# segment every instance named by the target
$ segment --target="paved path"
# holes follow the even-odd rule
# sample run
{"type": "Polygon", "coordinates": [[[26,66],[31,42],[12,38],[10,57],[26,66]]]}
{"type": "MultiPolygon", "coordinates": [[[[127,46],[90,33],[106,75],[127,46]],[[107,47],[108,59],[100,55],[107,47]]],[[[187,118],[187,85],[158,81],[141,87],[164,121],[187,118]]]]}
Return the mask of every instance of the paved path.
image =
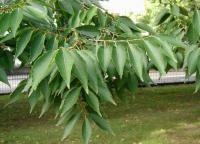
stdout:
{"type": "MultiPolygon", "coordinates": [[[[177,72],[168,72],[168,74],[160,78],[159,73],[155,71],[151,71],[150,74],[150,76],[155,83],[160,84],[178,83],[191,82],[195,81],[195,77],[194,75],[192,76],[187,80],[185,80],[185,73],[181,71],[177,72]]],[[[11,85],[11,87],[8,86],[0,82],[0,94],[3,94],[12,92],[16,87],[19,82],[24,79],[27,78],[27,75],[13,75],[8,77],[9,82],[11,85]]]]}

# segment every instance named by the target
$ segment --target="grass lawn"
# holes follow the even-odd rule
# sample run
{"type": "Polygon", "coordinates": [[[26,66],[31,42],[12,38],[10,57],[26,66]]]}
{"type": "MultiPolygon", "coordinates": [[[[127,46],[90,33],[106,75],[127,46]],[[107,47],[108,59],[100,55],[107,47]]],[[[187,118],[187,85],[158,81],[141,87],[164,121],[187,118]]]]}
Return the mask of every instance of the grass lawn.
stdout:
{"type": "MultiPolygon", "coordinates": [[[[93,129],[91,144],[200,144],[200,93],[193,94],[194,89],[194,85],[177,85],[175,86],[165,86],[149,88],[139,88],[135,97],[130,97],[126,103],[118,102],[118,106],[105,105],[104,110],[109,121],[116,135],[115,137],[107,133],[104,133],[94,125],[92,125],[93,129]]],[[[12,105],[5,109],[1,109],[7,101],[8,97],[0,97],[0,144],[81,144],[80,131],[81,133],[81,123],[74,130],[71,136],[63,142],[59,142],[64,128],[55,126],[56,121],[53,112],[50,112],[40,119],[38,119],[40,108],[36,109],[30,116],[29,111],[29,105],[23,99],[17,103],[12,105]]]]}

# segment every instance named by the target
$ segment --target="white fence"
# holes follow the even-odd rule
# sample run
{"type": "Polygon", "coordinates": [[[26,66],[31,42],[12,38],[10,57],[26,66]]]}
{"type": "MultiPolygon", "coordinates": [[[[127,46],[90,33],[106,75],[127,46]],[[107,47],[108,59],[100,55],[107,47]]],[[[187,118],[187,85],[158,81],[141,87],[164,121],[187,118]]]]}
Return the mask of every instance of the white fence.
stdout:
{"type": "MultiPolygon", "coordinates": [[[[150,71],[150,76],[155,83],[156,84],[170,84],[190,82],[194,82],[195,80],[195,75],[191,76],[189,79],[185,79],[185,73],[182,71],[172,71],[168,72],[165,76],[160,77],[159,73],[155,71],[150,71]]],[[[11,73],[8,77],[9,82],[11,86],[10,87],[6,85],[1,82],[0,83],[0,94],[3,94],[12,92],[16,87],[19,82],[28,77],[28,70],[26,69],[24,70],[11,73]]]]}

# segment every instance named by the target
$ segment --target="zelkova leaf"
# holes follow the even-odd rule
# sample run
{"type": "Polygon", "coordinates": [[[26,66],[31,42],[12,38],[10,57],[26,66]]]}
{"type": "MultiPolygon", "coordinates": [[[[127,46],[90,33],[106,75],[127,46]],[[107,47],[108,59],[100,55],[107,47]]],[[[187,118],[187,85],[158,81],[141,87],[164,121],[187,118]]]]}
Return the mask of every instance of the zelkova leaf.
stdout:
{"type": "Polygon", "coordinates": [[[46,49],[49,50],[56,50],[58,48],[58,44],[59,42],[57,36],[51,36],[48,40],[47,38],[46,49]]]}
{"type": "Polygon", "coordinates": [[[87,94],[89,93],[88,84],[88,75],[87,68],[86,64],[84,60],[77,52],[78,51],[72,51],[71,53],[74,59],[74,66],[72,70],[72,74],[79,79],[83,86],[83,87],[87,94]]]}
{"type": "Polygon", "coordinates": [[[30,40],[33,32],[31,29],[28,29],[24,31],[20,36],[17,41],[16,46],[16,52],[15,56],[17,57],[23,52],[30,40]]]}
{"type": "Polygon", "coordinates": [[[6,13],[8,14],[3,15],[0,20],[0,34],[4,34],[8,29],[10,25],[10,13],[6,13]]]}
{"type": "Polygon", "coordinates": [[[97,97],[94,93],[90,91],[91,92],[87,95],[86,96],[86,100],[89,106],[96,112],[101,116],[102,116],[100,111],[99,104],[100,106],[99,101],[97,97]]]}
{"type": "Polygon", "coordinates": [[[143,81],[143,76],[142,78],[144,66],[143,59],[143,55],[141,54],[141,50],[132,44],[130,44],[129,46],[129,50],[128,48],[129,52],[130,60],[133,65],[133,67],[138,77],[143,81]]]}
{"type": "Polygon", "coordinates": [[[155,32],[152,27],[144,23],[137,23],[136,26],[145,31],[149,32],[151,34],[155,34],[155,32]]]}
{"type": "Polygon", "coordinates": [[[98,21],[101,27],[105,27],[107,20],[107,14],[105,14],[100,10],[98,10],[97,13],[98,17],[98,21]]]}
{"type": "Polygon", "coordinates": [[[4,69],[0,67],[0,81],[8,85],[9,85],[9,84],[8,80],[7,75],[4,69]]]}
{"type": "Polygon", "coordinates": [[[65,125],[64,133],[62,137],[62,141],[69,136],[73,129],[76,123],[80,117],[80,113],[78,113],[73,116],[72,117],[68,122],[66,126],[65,125]]]}
{"type": "Polygon", "coordinates": [[[60,49],[57,54],[55,59],[56,61],[57,66],[60,73],[62,77],[67,85],[68,88],[70,88],[71,76],[72,69],[74,64],[74,60],[70,53],[67,49],[60,49]]]}
{"type": "Polygon", "coordinates": [[[28,98],[28,101],[30,105],[31,109],[30,108],[30,112],[31,114],[36,105],[39,100],[40,96],[40,93],[38,89],[32,93],[28,98]]]}
{"type": "Polygon", "coordinates": [[[195,44],[198,40],[199,36],[196,30],[195,29],[193,24],[191,23],[189,26],[187,33],[188,40],[191,44],[195,44]]]}
{"type": "Polygon", "coordinates": [[[32,62],[41,54],[44,47],[45,35],[46,34],[38,33],[34,36],[34,38],[32,44],[30,48],[30,52],[31,56],[30,57],[30,61],[32,62]]]}
{"type": "Polygon", "coordinates": [[[200,49],[199,48],[194,50],[189,54],[187,61],[188,71],[189,76],[190,75],[193,74],[196,70],[197,69],[197,65],[199,58],[200,53],[200,49]]]}
{"type": "Polygon", "coordinates": [[[89,115],[92,119],[100,128],[109,132],[114,135],[115,135],[110,126],[107,122],[107,121],[102,118],[98,115],[94,113],[90,113],[89,115]]]}
{"type": "Polygon", "coordinates": [[[65,98],[62,103],[60,108],[62,109],[61,115],[63,115],[69,110],[76,104],[78,99],[80,95],[81,89],[81,87],[75,87],[77,88],[72,88],[69,92],[68,91],[64,97],[65,98]]]}
{"type": "Polygon", "coordinates": [[[192,23],[194,27],[196,34],[197,32],[199,37],[200,35],[200,10],[196,10],[194,13],[192,23]]]}
{"type": "Polygon", "coordinates": [[[74,12],[72,5],[70,1],[71,0],[58,0],[58,3],[61,9],[70,14],[73,14],[74,12]]]}
{"type": "Polygon", "coordinates": [[[156,66],[160,73],[162,75],[166,74],[165,69],[165,64],[166,66],[164,56],[162,54],[159,48],[160,47],[155,47],[155,45],[154,45],[150,42],[146,40],[144,42],[146,49],[147,53],[149,57],[152,61],[155,66],[156,66]]]}
{"type": "Polygon", "coordinates": [[[90,125],[90,123],[88,119],[89,118],[85,118],[85,119],[82,126],[82,132],[83,144],[89,144],[89,141],[92,134],[92,129],[90,125]]]}
{"type": "Polygon", "coordinates": [[[184,43],[182,41],[179,37],[170,36],[161,34],[159,35],[158,35],[160,39],[164,40],[164,41],[168,42],[168,43],[178,47],[185,48],[187,48],[187,45],[184,43]]]}
{"type": "Polygon", "coordinates": [[[45,53],[38,58],[34,64],[32,68],[31,74],[32,76],[32,89],[35,90],[40,82],[50,73],[54,65],[54,61],[56,53],[56,51],[49,51],[45,53]]]}
{"type": "Polygon", "coordinates": [[[7,105],[6,106],[10,104],[14,103],[21,98],[22,94],[22,90],[23,90],[26,84],[26,80],[21,81],[19,84],[18,84],[16,88],[10,95],[10,99],[7,105]]]}
{"type": "Polygon", "coordinates": [[[136,25],[131,19],[132,18],[130,18],[126,16],[119,16],[118,18],[118,22],[121,23],[126,26],[130,29],[132,29],[139,32],[140,30],[136,25]]]}
{"type": "Polygon", "coordinates": [[[88,11],[84,9],[84,11],[83,9],[80,13],[80,22],[82,23],[86,17],[87,12],[88,11]]]}
{"type": "Polygon", "coordinates": [[[47,10],[46,12],[44,7],[44,9],[40,6],[39,6],[36,4],[32,5],[30,5],[23,7],[23,14],[25,19],[31,21],[35,22],[38,23],[36,22],[43,24],[49,24],[48,16],[47,14],[47,10]]]}
{"type": "Polygon", "coordinates": [[[98,93],[98,72],[97,72],[95,64],[96,64],[94,60],[90,57],[88,53],[90,52],[88,51],[79,51],[78,53],[82,58],[84,60],[86,64],[88,74],[88,78],[89,86],[96,92],[94,93],[98,93]]]}
{"type": "Polygon", "coordinates": [[[198,48],[196,45],[192,45],[191,47],[186,49],[185,52],[185,54],[183,64],[183,68],[186,68],[187,66],[188,60],[188,56],[189,58],[190,53],[198,48]]]}
{"type": "Polygon", "coordinates": [[[112,59],[118,73],[120,77],[121,78],[122,78],[125,64],[126,62],[126,48],[127,46],[123,43],[117,43],[115,46],[115,48],[113,48],[112,59]]]}
{"type": "Polygon", "coordinates": [[[15,10],[11,13],[10,19],[11,21],[10,20],[11,24],[10,22],[10,27],[12,31],[12,34],[15,36],[17,30],[23,18],[23,13],[21,9],[19,8],[15,10]]]}
{"type": "Polygon", "coordinates": [[[179,7],[175,4],[174,3],[171,7],[171,13],[175,16],[179,16],[180,12],[180,11],[179,7]]]}
{"type": "Polygon", "coordinates": [[[86,23],[87,24],[89,24],[94,15],[96,15],[97,11],[97,7],[95,6],[91,6],[88,10],[86,16],[85,24],[86,23]]]}
{"type": "Polygon", "coordinates": [[[100,98],[100,99],[111,103],[115,105],[116,105],[115,101],[113,99],[112,95],[105,82],[100,82],[99,80],[99,84],[98,95],[100,98]]]}
{"type": "Polygon", "coordinates": [[[167,8],[164,8],[160,10],[158,14],[155,18],[154,23],[154,25],[159,25],[166,21],[169,17],[170,15],[170,13],[169,13],[167,8]]]}
{"type": "Polygon", "coordinates": [[[80,19],[79,14],[80,16],[80,11],[75,13],[74,13],[71,17],[68,22],[69,28],[74,28],[79,26],[80,24],[80,19]]]}
{"type": "Polygon", "coordinates": [[[90,37],[97,37],[99,35],[99,31],[96,26],[88,25],[83,25],[85,26],[81,26],[76,28],[77,32],[78,32],[83,35],[90,37]]]}
{"type": "Polygon", "coordinates": [[[128,84],[128,89],[133,93],[131,94],[135,94],[136,90],[138,87],[138,80],[136,76],[133,72],[130,72],[130,78],[129,76],[130,82],[128,84]]]}
{"type": "Polygon", "coordinates": [[[109,46],[105,45],[107,46],[102,47],[104,46],[99,47],[97,54],[99,63],[105,73],[107,72],[107,69],[111,61],[112,57],[112,52],[113,48],[112,47],[108,45],[109,46]]]}
{"type": "Polygon", "coordinates": [[[163,51],[163,54],[172,60],[177,63],[177,61],[174,53],[171,46],[164,40],[159,38],[160,37],[153,37],[153,38],[161,47],[161,51],[163,51]]]}
{"type": "Polygon", "coordinates": [[[190,42],[190,43],[194,44],[198,41],[200,34],[200,26],[199,28],[200,22],[200,12],[199,10],[195,10],[195,12],[194,12],[192,21],[188,29],[187,35],[188,39],[190,42]]]}

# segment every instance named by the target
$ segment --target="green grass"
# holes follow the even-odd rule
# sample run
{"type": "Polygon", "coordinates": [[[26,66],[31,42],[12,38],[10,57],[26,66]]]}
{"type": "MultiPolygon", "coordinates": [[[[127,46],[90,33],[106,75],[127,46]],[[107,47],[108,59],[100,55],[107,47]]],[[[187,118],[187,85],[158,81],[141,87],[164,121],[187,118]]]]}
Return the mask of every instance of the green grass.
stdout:
{"type": "MultiPolygon", "coordinates": [[[[200,93],[193,94],[194,89],[194,85],[179,85],[175,86],[167,86],[148,88],[139,88],[135,97],[129,97],[127,103],[118,102],[118,106],[104,105],[104,111],[116,135],[114,136],[103,132],[94,125],[92,125],[93,129],[91,144],[200,144],[200,93]]],[[[81,130],[81,123],[75,128],[73,134],[68,139],[63,142],[59,142],[64,128],[55,126],[56,121],[54,118],[53,112],[50,112],[42,118],[38,120],[39,108],[35,110],[33,114],[29,115],[29,106],[23,99],[21,101],[6,108],[1,110],[0,115],[0,143],[7,144],[59,144],[57,143],[66,144],[80,144],[81,142],[80,134],[81,130]]],[[[0,110],[6,102],[8,97],[0,97],[0,110]]]]}

